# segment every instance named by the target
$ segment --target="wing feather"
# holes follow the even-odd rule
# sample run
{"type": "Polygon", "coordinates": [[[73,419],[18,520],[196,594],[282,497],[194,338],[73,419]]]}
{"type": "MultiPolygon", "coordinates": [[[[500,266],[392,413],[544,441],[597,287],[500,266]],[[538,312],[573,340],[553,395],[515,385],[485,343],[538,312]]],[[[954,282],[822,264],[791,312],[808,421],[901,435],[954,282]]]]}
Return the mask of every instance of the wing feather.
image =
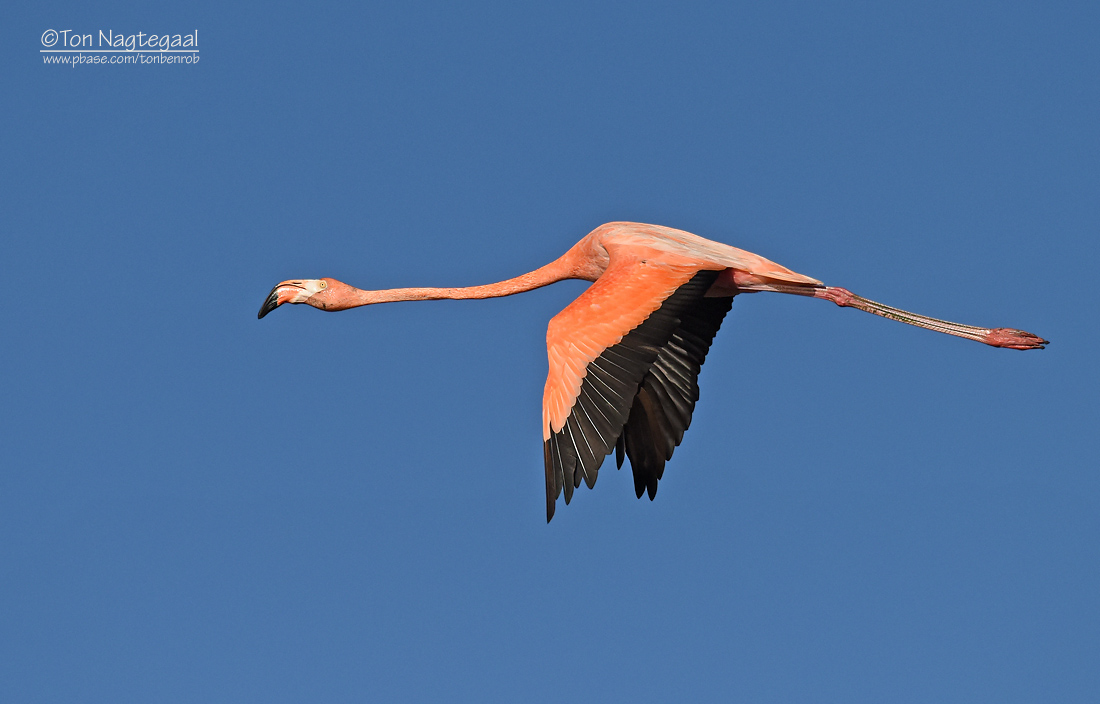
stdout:
{"type": "Polygon", "coordinates": [[[699,357],[685,352],[667,352],[670,342],[682,333],[683,322],[699,303],[720,272],[689,265],[650,264],[643,260],[619,261],[613,260],[597,282],[549,323],[547,340],[550,369],[544,395],[543,411],[547,493],[547,520],[553,516],[555,500],[564,491],[567,504],[582,478],[591,489],[605,456],[615,450],[619,467],[625,454],[630,456],[636,484],[640,475],[647,483],[653,474],[651,497],[665,462],[683,437],[698,391],[693,385],[698,366],[682,360],[699,357]],[[629,422],[642,397],[649,411],[639,411],[631,434],[629,422]],[[666,357],[660,378],[648,376],[662,355],[666,357]],[[635,465],[647,468],[641,474],[635,465]],[[683,377],[674,382],[667,377],[683,377]]]}
{"type": "Polygon", "coordinates": [[[679,445],[690,422],[699,395],[698,376],[713,339],[732,303],[732,298],[705,298],[698,301],[682,315],[680,326],[673,334],[669,344],[665,345],[644,378],[632,406],[631,413],[623,433],[625,452],[630,459],[637,497],[647,492],[651,500],[655,497],[658,481],[663,475],[665,461],[671,459],[673,449],[679,445]]]}

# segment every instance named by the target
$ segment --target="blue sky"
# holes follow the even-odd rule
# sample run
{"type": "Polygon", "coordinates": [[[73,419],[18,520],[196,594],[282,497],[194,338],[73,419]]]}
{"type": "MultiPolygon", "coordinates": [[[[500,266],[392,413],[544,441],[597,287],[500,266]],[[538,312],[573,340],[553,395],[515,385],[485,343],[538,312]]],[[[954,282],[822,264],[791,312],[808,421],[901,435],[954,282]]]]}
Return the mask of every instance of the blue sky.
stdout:
{"type": "Polygon", "coordinates": [[[631,701],[862,702],[1083,701],[1100,689],[1100,555],[1096,264],[1100,223],[1100,13],[1094,3],[429,4],[193,3],[187,9],[105,1],[1,8],[0,271],[6,292],[0,341],[0,697],[7,701],[631,701]],[[800,298],[763,294],[736,299],[701,376],[702,401],[653,503],[635,500],[629,471],[606,470],[545,525],[540,424],[547,321],[586,286],[574,281],[503,300],[391,304],[330,315],[295,306],[255,320],[270,286],[286,278],[331,276],[364,288],[487,283],[535,269],[608,220],[656,222],[733,244],[878,301],[963,323],[1024,328],[1054,341],[1045,352],[1002,351],[800,298]],[[44,65],[43,31],[198,34],[201,62],[191,65],[44,65]]]}

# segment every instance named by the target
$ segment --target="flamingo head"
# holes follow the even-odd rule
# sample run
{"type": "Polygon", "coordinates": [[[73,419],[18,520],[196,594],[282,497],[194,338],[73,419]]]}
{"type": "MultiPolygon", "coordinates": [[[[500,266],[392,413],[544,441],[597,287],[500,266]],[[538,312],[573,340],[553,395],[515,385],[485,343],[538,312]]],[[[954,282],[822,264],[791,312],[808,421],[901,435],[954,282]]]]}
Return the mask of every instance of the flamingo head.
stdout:
{"type": "Polygon", "coordinates": [[[345,303],[347,295],[354,289],[346,284],[330,278],[323,278],[314,280],[290,280],[282,282],[275,286],[267,297],[258,314],[260,319],[279,306],[285,303],[298,304],[305,303],[323,310],[341,310],[349,306],[345,303]]]}

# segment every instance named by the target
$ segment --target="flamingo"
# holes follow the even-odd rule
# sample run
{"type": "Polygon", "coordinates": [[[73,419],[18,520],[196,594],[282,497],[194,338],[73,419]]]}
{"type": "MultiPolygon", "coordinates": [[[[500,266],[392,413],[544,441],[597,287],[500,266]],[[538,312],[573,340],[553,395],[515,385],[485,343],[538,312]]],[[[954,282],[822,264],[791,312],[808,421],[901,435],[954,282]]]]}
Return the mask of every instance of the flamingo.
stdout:
{"type": "Polygon", "coordinates": [[[273,288],[257,315],[262,318],[283,303],[306,304],[327,312],[396,301],[493,298],[521,293],[567,279],[588,280],[592,285],[550,321],[547,332],[548,372],[542,407],[547,522],[553,518],[557,499],[564,490],[567,505],[582,480],[592,489],[604,458],[614,450],[618,469],[629,456],[637,497],[645,493],[653,500],[665,466],[688,429],[699,393],[697,379],[712,341],[737,294],[767,291],[818,298],[894,320],[998,347],[1021,350],[1041,349],[1049,342],[1033,334],[1010,328],[983,328],[939,320],[883,305],[795,272],[755,254],[669,227],[629,222],[611,222],[596,228],[558,259],[531,272],[493,284],[459,288],[403,288],[373,291],[361,290],[331,278],[283,281],[273,288]]]}

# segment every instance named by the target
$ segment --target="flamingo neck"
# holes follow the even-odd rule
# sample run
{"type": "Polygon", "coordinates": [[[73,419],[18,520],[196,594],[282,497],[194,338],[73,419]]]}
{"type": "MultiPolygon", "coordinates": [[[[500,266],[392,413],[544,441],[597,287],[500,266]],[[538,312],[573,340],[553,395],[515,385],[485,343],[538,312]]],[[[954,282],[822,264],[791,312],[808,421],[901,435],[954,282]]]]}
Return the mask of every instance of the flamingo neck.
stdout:
{"type": "Polygon", "coordinates": [[[445,287],[401,288],[371,291],[349,287],[350,291],[346,296],[347,308],[381,303],[408,301],[452,299],[482,299],[508,296],[532,290],[567,279],[580,278],[589,279],[587,272],[582,271],[570,260],[574,259],[567,254],[557,260],[535,270],[516,277],[495,283],[477,286],[449,288],[445,287]]]}

